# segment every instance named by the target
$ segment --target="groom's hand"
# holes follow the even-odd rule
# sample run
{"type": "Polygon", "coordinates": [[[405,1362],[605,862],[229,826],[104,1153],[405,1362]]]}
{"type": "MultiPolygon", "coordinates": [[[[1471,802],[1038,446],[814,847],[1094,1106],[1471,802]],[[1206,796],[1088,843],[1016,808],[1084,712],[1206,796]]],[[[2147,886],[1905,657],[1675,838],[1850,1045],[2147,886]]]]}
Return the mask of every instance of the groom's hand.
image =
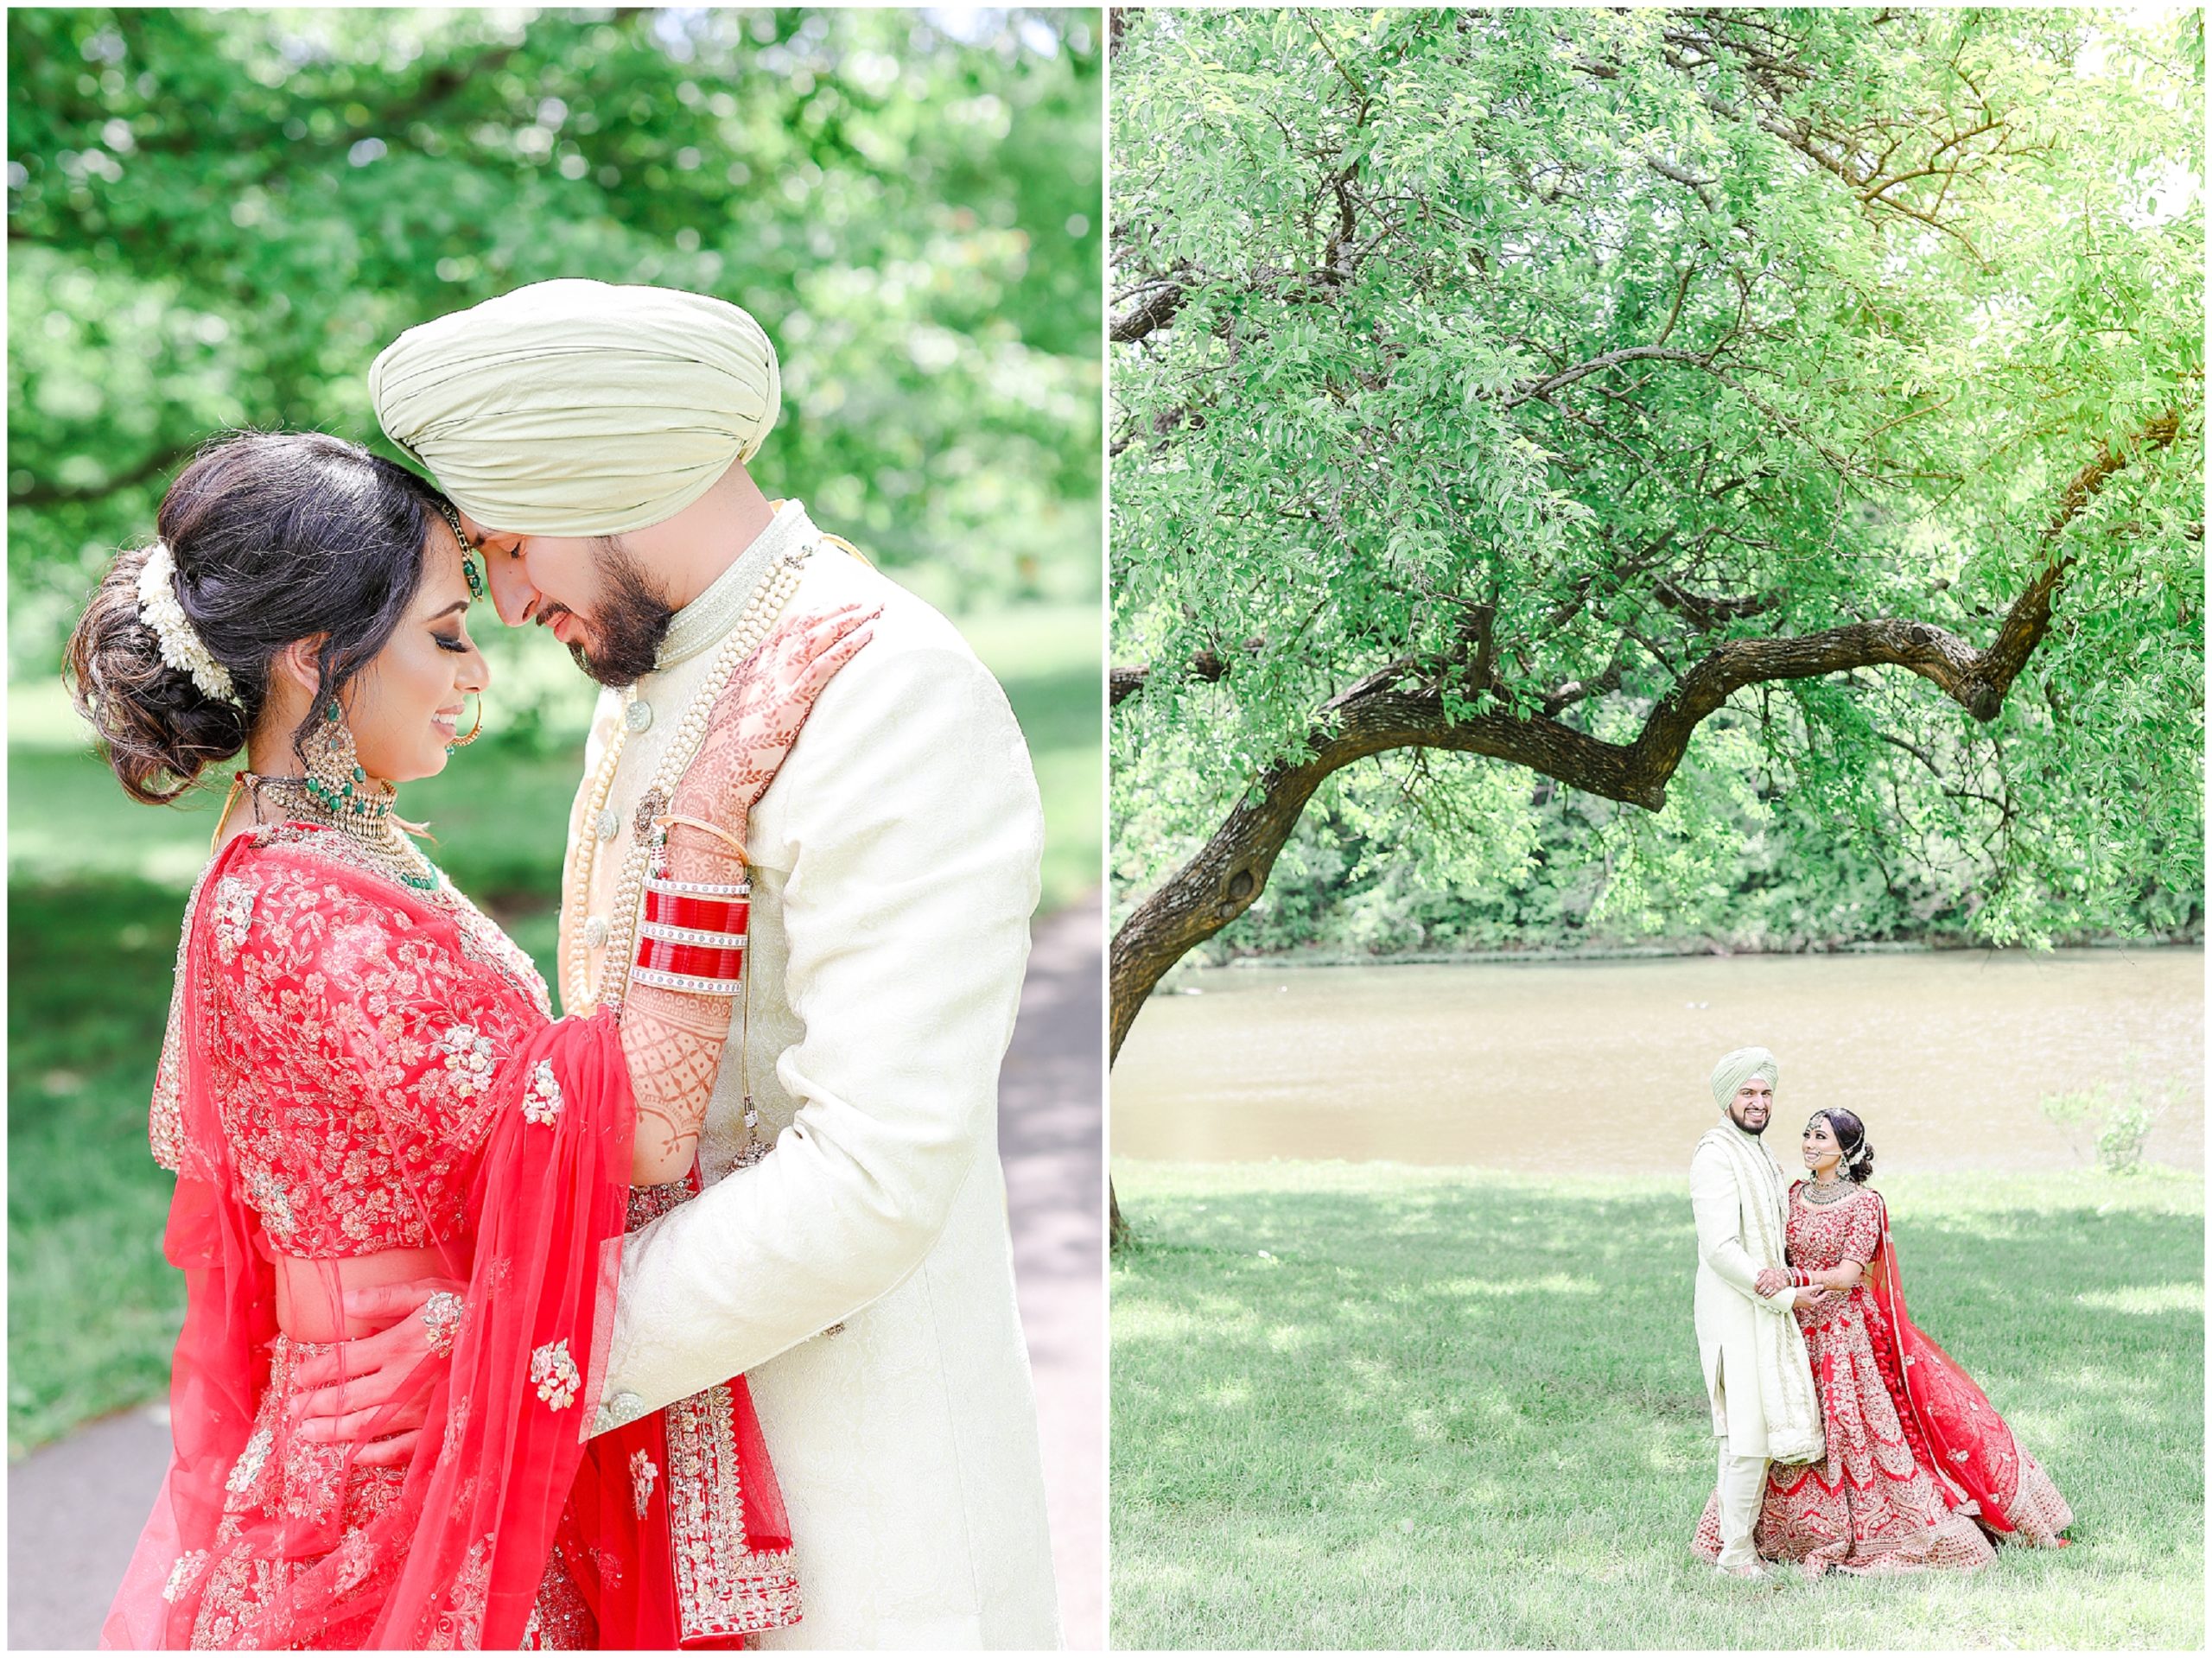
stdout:
{"type": "Polygon", "coordinates": [[[406,1463],[416,1452],[427,1416],[428,1389],[421,1385],[420,1367],[431,1355],[430,1331],[419,1314],[423,1303],[440,1291],[461,1293],[466,1286],[444,1279],[429,1278],[386,1286],[345,1290],[341,1303],[346,1318],[385,1325],[372,1334],[339,1344],[332,1351],[299,1365],[295,1382],[315,1388],[296,1405],[296,1432],[309,1442],[335,1442],[355,1439],[385,1414],[379,1438],[362,1447],[356,1459],[362,1465],[396,1465],[406,1463]]]}

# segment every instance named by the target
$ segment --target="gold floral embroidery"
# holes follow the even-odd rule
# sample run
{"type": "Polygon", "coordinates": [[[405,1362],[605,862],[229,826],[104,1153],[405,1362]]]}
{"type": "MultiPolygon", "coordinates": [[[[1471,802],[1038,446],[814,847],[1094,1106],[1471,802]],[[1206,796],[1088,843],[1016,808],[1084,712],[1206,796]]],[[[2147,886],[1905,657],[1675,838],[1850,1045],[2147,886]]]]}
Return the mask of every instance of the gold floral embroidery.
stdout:
{"type": "Polygon", "coordinates": [[[295,1225],[289,1195],[282,1180],[266,1166],[249,1166],[244,1171],[244,1184],[247,1202],[261,1215],[265,1229],[278,1241],[288,1241],[295,1225]]]}
{"type": "Polygon", "coordinates": [[[175,1563],[162,1591],[162,1599],[173,1604],[196,1580],[207,1564],[210,1558],[208,1551],[202,1549],[191,1551],[181,1555],[175,1563]]]}
{"type": "Polygon", "coordinates": [[[640,1449],[633,1452],[630,1463],[636,1515],[642,1520],[646,1515],[653,1487],[660,1471],[646,1451],[640,1449]]]}
{"type": "Polygon", "coordinates": [[[536,1385],[538,1397],[556,1411],[572,1405],[581,1385],[581,1375],[569,1351],[567,1339],[563,1338],[538,1347],[532,1352],[530,1381],[536,1385]]]}
{"type": "Polygon", "coordinates": [[[234,960],[237,950],[250,930],[259,888],[257,883],[244,877],[231,874],[218,883],[213,896],[212,925],[219,959],[226,965],[234,960]]]}
{"type": "Polygon", "coordinates": [[[448,1406],[447,1422],[441,1450],[441,1458],[451,1458],[458,1452],[465,1435],[472,1408],[472,1401],[469,1394],[459,1394],[453,1397],[448,1406]]]}
{"type": "Polygon", "coordinates": [[[356,1529],[348,1533],[333,1556],[334,1587],[335,1592],[342,1596],[358,1587],[370,1577],[373,1569],[374,1552],[366,1529],[356,1529]]]}
{"type": "Polygon", "coordinates": [[[447,1609],[437,1616],[430,1637],[425,1643],[429,1650],[475,1649],[480,1647],[481,1623],[489,1587],[491,1537],[487,1534],[474,1543],[464,1559],[448,1593],[447,1609]]]}
{"type": "Polygon", "coordinates": [[[798,1623],[801,1614],[799,1585],[788,1553],[755,1550],[745,1533],[741,1469],[733,1427],[733,1399],[728,1385],[717,1385],[668,1406],[665,1419],[671,1479],[667,1493],[683,1645],[725,1644],[733,1637],[798,1623]]]}
{"type": "Polygon", "coordinates": [[[448,1032],[437,1045],[454,1095],[463,1100],[474,1097],[488,1085],[493,1070],[495,1054],[491,1041],[471,1026],[459,1026],[448,1032]]]}
{"type": "Polygon", "coordinates": [[[261,1426],[254,1431],[226,1481],[226,1490],[235,1496],[244,1495],[251,1490],[263,1471],[274,1444],[274,1432],[270,1427],[261,1426]]]}
{"type": "Polygon", "coordinates": [[[564,1099],[549,1060],[539,1060],[533,1070],[523,1099],[522,1110],[525,1119],[534,1124],[550,1125],[559,1117],[564,1099]]]}
{"type": "MultiPolygon", "coordinates": [[[[182,1129],[181,1106],[181,1064],[186,1051],[182,1039],[189,952],[195,929],[195,916],[212,865],[212,861],[197,877],[184,909],[175,960],[172,994],[149,1112],[149,1128],[151,1152],[158,1166],[175,1172],[185,1172],[188,1148],[182,1129]]],[[[207,1178],[195,1157],[190,1172],[199,1178],[207,1178]]]]}

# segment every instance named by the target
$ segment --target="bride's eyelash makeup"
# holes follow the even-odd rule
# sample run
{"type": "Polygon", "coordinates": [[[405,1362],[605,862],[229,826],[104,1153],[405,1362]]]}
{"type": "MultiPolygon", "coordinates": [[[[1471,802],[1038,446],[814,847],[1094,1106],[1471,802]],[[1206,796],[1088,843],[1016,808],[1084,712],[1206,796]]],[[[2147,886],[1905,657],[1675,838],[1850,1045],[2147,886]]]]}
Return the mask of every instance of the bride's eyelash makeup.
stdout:
{"type": "Polygon", "coordinates": [[[461,635],[448,635],[434,632],[433,638],[442,649],[456,653],[465,653],[471,648],[469,643],[461,635]]]}

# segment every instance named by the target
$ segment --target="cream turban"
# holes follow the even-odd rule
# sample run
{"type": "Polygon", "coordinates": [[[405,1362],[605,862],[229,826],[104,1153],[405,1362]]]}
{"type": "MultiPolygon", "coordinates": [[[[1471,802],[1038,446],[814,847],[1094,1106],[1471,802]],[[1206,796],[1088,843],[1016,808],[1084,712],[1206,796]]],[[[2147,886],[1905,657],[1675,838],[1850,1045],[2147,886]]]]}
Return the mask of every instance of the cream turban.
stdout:
{"type": "Polygon", "coordinates": [[[1764,1077],[1770,1088],[1778,1087],[1778,1065],[1773,1055],[1764,1048],[1753,1046],[1737,1050],[1725,1056],[1716,1065],[1710,1082],[1715,1101],[1725,1112],[1732,1102],[1738,1090],[1754,1076],[1764,1077]]]}
{"type": "Polygon", "coordinates": [[[369,391],[383,430],[480,524],[496,530],[560,536],[614,536],[665,520],[696,499],[734,462],[753,457],[779,416],[781,395],[776,353],[759,324],[743,309],[718,299],[679,290],[569,279],[537,283],[407,330],[377,358],[369,371],[369,391]]]}

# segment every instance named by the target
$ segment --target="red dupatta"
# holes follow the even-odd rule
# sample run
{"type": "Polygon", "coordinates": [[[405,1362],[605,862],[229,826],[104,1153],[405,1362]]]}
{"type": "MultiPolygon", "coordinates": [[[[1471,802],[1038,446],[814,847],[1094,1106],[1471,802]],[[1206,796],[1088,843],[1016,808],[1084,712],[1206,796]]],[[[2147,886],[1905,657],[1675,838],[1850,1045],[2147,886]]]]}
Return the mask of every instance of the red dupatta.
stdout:
{"type": "Polygon", "coordinates": [[[1967,1372],[1910,1319],[1885,1210],[1879,1193],[1867,1190],[1880,1210],[1879,1242],[1865,1279],[1876,1313],[1869,1330],[1899,1417],[1916,1426],[1942,1478],[1938,1483],[1952,1508],[1960,1507],[1959,1491],[1977,1504],[1980,1523],[1999,1534],[2014,1530],[2009,1514],[2019,1488],[2023,1463],[2010,1427],[1967,1372]]]}

